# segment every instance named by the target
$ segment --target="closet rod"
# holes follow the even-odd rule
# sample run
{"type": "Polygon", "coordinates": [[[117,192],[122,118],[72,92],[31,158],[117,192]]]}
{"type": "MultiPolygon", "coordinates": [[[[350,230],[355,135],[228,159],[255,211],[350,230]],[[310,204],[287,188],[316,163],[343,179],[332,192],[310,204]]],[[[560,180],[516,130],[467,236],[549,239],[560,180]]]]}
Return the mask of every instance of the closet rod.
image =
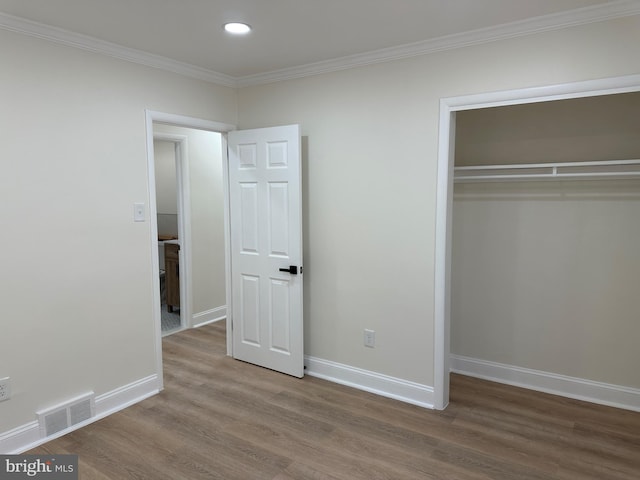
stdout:
{"type": "Polygon", "coordinates": [[[571,170],[576,168],[603,167],[629,167],[640,166],[640,158],[631,160],[621,160],[553,163],[523,164],[495,165],[463,166],[454,168],[454,181],[459,182],[504,180],[537,180],[560,179],[582,179],[636,177],[640,177],[640,169],[620,169],[609,171],[604,170],[584,171],[576,172],[571,170]],[[531,170],[521,173],[511,173],[512,170],[531,170]],[[564,169],[569,171],[560,171],[564,169]]]}

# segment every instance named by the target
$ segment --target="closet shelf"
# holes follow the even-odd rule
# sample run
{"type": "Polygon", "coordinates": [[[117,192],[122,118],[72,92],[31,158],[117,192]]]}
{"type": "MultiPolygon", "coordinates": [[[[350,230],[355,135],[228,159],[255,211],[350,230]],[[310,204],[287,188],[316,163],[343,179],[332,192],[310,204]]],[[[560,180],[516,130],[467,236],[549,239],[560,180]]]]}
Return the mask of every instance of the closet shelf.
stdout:
{"type": "Polygon", "coordinates": [[[469,182],[484,182],[528,180],[560,180],[581,179],[586,180],[605,179],[640,178],[640,158],[630,160],[619,160],[528,164],[492,165],[464,166],[454,167],[454,182],[462,183],[469,182]]]}

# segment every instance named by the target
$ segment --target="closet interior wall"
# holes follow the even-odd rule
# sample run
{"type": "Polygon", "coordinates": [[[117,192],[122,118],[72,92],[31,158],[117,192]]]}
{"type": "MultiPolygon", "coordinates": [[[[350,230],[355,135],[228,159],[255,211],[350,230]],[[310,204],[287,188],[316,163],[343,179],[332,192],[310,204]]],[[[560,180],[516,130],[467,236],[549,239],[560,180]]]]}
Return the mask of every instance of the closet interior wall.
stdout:
{"type": "MultiPolygon", "coordinates": [[[[593,179],[461,182],[455,184],[452,231],[452,256],[451,355],[456,357],[524,369],[636,389],[640,388],[640,349],[636,348],[640,333],[639,303],[640,299],[640,177],[617,178],[602,177],[593,179]]],[[[457,112],[456,124],[456,166],[532,164],[640,159],[640,93],[621,94],[457,112]]]]}

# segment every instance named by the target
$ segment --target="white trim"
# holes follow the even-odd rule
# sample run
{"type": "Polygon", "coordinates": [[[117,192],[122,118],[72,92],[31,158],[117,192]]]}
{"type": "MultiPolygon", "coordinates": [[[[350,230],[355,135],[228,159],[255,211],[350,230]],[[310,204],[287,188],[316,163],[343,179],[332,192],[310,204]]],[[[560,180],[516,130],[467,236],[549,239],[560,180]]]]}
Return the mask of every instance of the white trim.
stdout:
{"type": "Polygon", "coordinates": [[[223,166],[222,170],[223,174],[224,220],[225,261],[226,303],[226,333],[227,355],[233,357],[233,322],[232,299],[231,276],[231,242],[230,219],[230,201],[228,148],[227,135],[223,133],[221,142],[223,154],[223,166]]]}
{"type": "Polygon", "coordinates": [[[174,143],[175,154],[174,152],[176,179],[178,223],[179,248],[178,253],[179,265],[182,265],[180,275],[184,281],[179,283],[180,313],[181,329],[191,326],[191,318],[193,305],[192,272],[192,253],[191,202],[190,173],[188,141],[185,137],[184,141],[174,143]]]}
{"type": "Polygon", "coordinates": [[[259,74],[235,77],[161,56],[109,42],[85,35],[0,12],[0,29],[6,30],[35,37],[48,41],[179,74],[185,76],[229,87],[245,87],[327,73],[362,66],[412,57],[544,32],[636,15],[640,14],[640,2],[636,0],[617,0],[603,4],[590,6],[466,32],[438,37],[423,41],[343,57],[259,74]]]}
{"type": "Polygon", "coordinates": [[[192,316],[192,322],[193,328],[201,327],[208,324],[217,322],[226,319],[227,315],[227,306],[223,306],[201,312],[197,313],[192,316]]]}
{"type": "Polygon", "coordinates": [[[350,366],[331,361],[305,355],[305,363],[306,367],[305,374],[379,395],[426,408],[433,408],[433,388],[428,386],[409,381],[350,366]]]}
{"type": "Polygon", "coordinates": [[[568,162],[530,163],[494,165],[461,166],[454,168],[454,183],[469,183],[525,180],[579,180],[586,179],[591,180],[626,179],[640,176],[640,159],[590,161],[568,162]]]}
{"type": "Polygon", "coordinates": [[[34,421],[0,434],[0,454],[18,454],[36,447],[61,436],[90,424],[137,403],[160,392],[160,378],[154,374],[96,397],[95,402],[95,415],[90,419],[48,437],[42,439],[38,422],[34,421]]]}
{"type": "Polygon", "coordinates": [[[436,187],[436,215],[435,238],[434,282],[434,405],[436,409],[441,410],[445,409],[449,402],[449,383],[448,375],[442,374],[449,371],[450,303],[451,241],[451,219],[453,200],[453,176],[449,172],[449,165],[454,165],[455,155],[455,113],[445,109],[441,100],[441,113],[439,127],[439,145],[436,187]]]}
{"type": "Polygon", "coordinates": [[[500,106],[519,105],[524,104],[598,96],[613,94],[636,92],[640,87],[640,74],[582,81],[563,84],[559,84],[510,90],[467,95],[458,97],[452,97],[441,99],[441,109],[444,105],[450,111],[472,110],[500,106]]]}
{"type": "Polygon", "coordinates": [[[158,245],[157,216],[155,172],[154,133],[153,129],[154,113],[148,110],[146,110],[145,115],[147,142],[147,163],[148,191],[149,195],[147,202],[149,214],[150,235],[151,249],[150,247],[151,257],[152,274],[150,280],[152,282],[151,291],[152,313],[153,317],[154,329],[156,333],[155,345],[156,369],[156,374],[159,380],[159,390],[163,390],[163,376],[162,339],[161,304],[160,290],[159,286],[160,276],[158,245]]]}
{"type": "Polygon", "coordinates": [[[96,409],[96,419],[106,417],[158,393],[159,393],[158,383],[159,377],[154,374],[96,397],[95,401],[96,409]]]}
{"type": "Polygon", "coordinates": [[[451,354],[451,372],[538,391],[609,406],[640,412],[640,389],[604,383],[542,371],[451,354]]]}
{"type": "Polygon", "coordinates": [[[103,55],[138,64],[221,85],[231,87],[236,87],[236,81],[234,77],[158,55],[98,39],[94,37],[59,28],[0,12],[0,29],[6,30],[34,37],[55,43],[103,55]]]}
{"type": "Polygon", "coordinates": [[[0,454],[18,454],[27,450],[32,446],[37,446],[40,439],[40,429],[38,421],[33,421],[8,431],[0,434],[0,454]]]}
{"type": "Polygon", "coordinates": [[[438,37],[423,41],[334,59],[320,62],[237,78],[238,87],[251,86],[305,77],[406,58],[421,56],[444,51],[529,35],[640,14],[640,3],[636,0],[620,0],[601,4],[527,19],[486,28],[438,37]]]}
{"type": "Polygon", "coordinates": [[[162,112],[151,110],[146,110],[147,117],[153,122],[188,128],[203,130],[221,133],[225,133],[236,129],[235,125],[187,116],[162,112]]]}
{"type": "Polygon", "coordinates": [[[456,136],[451,134],[455,124],[455,112],[482,108],[532,103],[640,91],[640,75],[632,75],[548,86],[486,93],[440,99],[440,122],[437,170],[434,288],[434,396],[436,408],[444,408],[448,402],[449,369],[447,365],[450,357],[449,333],[450,325],[449,315],[450,305],[450,294],[449,275],[451,264],[451,243],[450,239],[453,169],[453,151],[456,136]]]}

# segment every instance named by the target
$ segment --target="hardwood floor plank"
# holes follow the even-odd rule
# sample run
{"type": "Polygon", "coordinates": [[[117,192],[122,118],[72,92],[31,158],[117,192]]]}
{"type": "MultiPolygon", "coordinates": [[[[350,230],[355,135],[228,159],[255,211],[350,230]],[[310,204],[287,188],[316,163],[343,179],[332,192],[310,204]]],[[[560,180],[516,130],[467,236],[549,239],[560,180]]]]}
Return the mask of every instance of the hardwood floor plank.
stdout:
{"type": "Polygon", "coordinates": [[[304,395],[296,392],[283,392],[274,399],[280,405],[290,410],[301,412],[307,412],[315,417],[331,423],[342,428],[348,428],[350,431],[384,441],[392,445],[396,445],[419,450],[431,448],[438,443],[438,439],[429,435],[413,430],[405,429],[397,425],[350,412],[337,406],[329,406],[322,402],[311,400],[304,395]]]}
{"type": "Polygon", "coordinates": [[[637,480],[640,476],[640,414],[451,374],[451,403],[444,412],[433,411],[311,377],[297,379],[226,357],[226,335],[224,321],[197,329],[183,331],[163,338],[164,379],[165,389],[160,394],[26,453],[78,454],[81,480],[171,479],[272,480],[406,480],[421,479],[482,480],[519,479],[542,480],[637,480]]]}
{"type": "Polygon", "coordinates": [[[361,458],[364,462],[371,458],[381,463],[383,468],[389,465],[403,466],[419,474],[421,478],[441,478],[434,473],[439,467],[431,456],[436,447],[414,449],[397,445],[393,445],[381,440],[371,438],[367,435],[356,434],[349,429],[339,429],[332,433],[330,439],[344,452],[355,458],[361,458]]]}
{"type": "Polygon", "coordinates": [[[294,458],[311,467],[314,471],[341,479],[367,480],[371,479],[380,480],[389,480],[403,478],[427,478],[423,474],[403,465],[384,463],[376,458],[355,456],[344,450],[337,444],[329,439],[312,440],[304,436],[282,429],[278,429],[263,423],[252,421],[235,425],[230,425],[230,433],[248,442],[262,444],[273,451],[280,452],[288,452],[294,458]]]}
{"type": "Polygon", "coordinates": [[[436,449],[432,455],[435,458],[445,463],[470,471],[482,473],[488,478],[498,480],[510,480],[514,479],[523,480],[547,480],[553,477],[553,473],[545,472],[532,467],[525,467],[515,462],[510,462],[492,455],[484,454],[474,450],[452,444],[448,444],[436,449]]]}
{"type": "Polygon", "coordinates": [[[296,461],[291,464],[286,470],[274,478],[274,480],[340,480],[339,478],[315,469],[302,462],[296,461]]]}

